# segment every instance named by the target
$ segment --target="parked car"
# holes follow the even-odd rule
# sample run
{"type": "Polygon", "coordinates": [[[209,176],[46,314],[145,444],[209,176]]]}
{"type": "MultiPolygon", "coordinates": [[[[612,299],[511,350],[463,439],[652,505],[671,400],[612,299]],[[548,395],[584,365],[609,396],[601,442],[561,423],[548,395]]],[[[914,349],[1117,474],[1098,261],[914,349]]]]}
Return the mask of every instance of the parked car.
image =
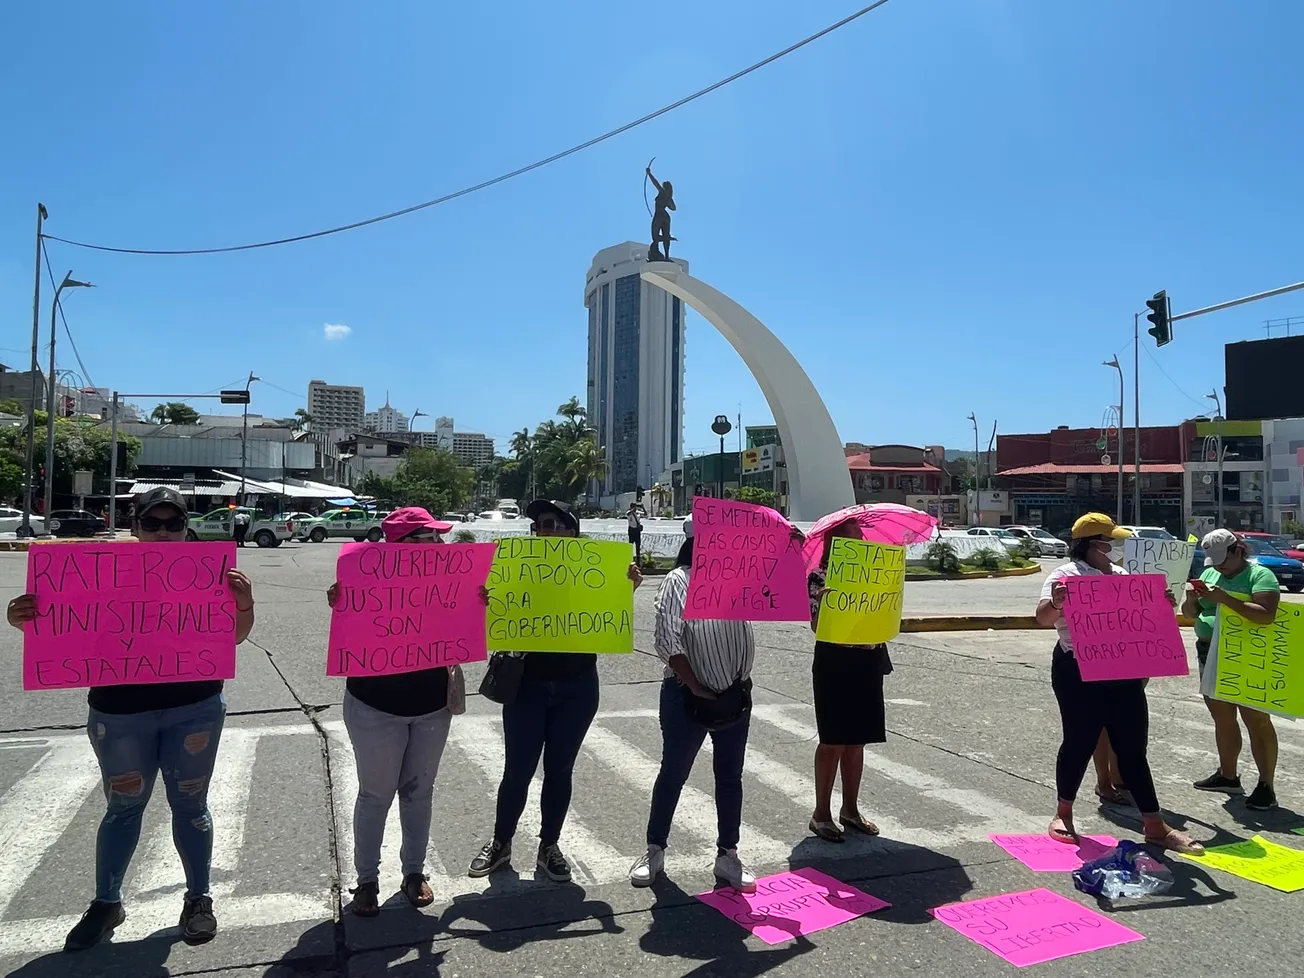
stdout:
{"type": "Polygon", "coordinates": [[[1125,525],[1118,527],[1128,532],[1135,537],[1147,539],[1172,540],[1178,539],[1172,533],[1163,527],[1155,526],[1142,526],[1125,525]]]}
{"type": "Polygon", "coordinates": [[[322,521],[320,517],[307,512],[291,512],[279,517],[289,522],[292,528],[292,539],[299,542],[305,542],[310,541],[316,543],[323,542],[327,536],[325,528],[321,526],[322,521]]]}
{"type": "MultiPolygon", "coordinates": [[[[12,507],[0,506],[0,533],[14,533],[22,523],[22,510],[12,507]]],[[[36,534],[41,535],[45,534],[45,525],[44,520],[33,513],[29,521],[31,527],[36,534]]]]}
{"type": "Polygon", "coordinates": [[[382,539],[383,535],[380,525],[381,521],[387,513],[366,510],[359,508],[329,510],[322,514],[318,528],[325,530],[326,538],[347,538],[360,542],[364,540],[376,542],[382,539]]]}
{"type": "MultiPolygon", "coordinates": [[[[285,517],[261,517],[251,508],[246,507],[242,510],[249,514],[251,519],[245,539],[262,548],[276,547],[293,536],[292,521],[285,517]]],[[[224,507],[212,511],[195,520],[191,519],[187,532],[187,540],[229,540],[233,538],[233,520],[236,509],[224,507]]]]}
{"type": "Polygon", "coordinates": [[[1043,556],[1068,557],[1068,545],[1044,529],[1038,527],[1015,525],[1004,528],[1019,539],[1031,539],[1037,543],[1043,556]]]}
{"type": "Polygon", "coordinates": [[[90,537],[107,529],[104,520],[87,511],[81,510],[54,510],[49,515],[47,524],[52,535],[58,537],[90,537]]]}
{"type": "Polygon", "coordinates": [[[990,542],[1001,545],[1007,552],[1013,553],[1018,550],[1021,544],[1021,539],[1006,528],[974,527],[967,530],[967,535],[991,538],[990,542]]]}
{"type": "Polygon", "coordinates": [[[1304,541],[1293,541],[1287,536],[1280,534],[1273,534],[1261,532],[1241,532],[1240,536],[1246,539],[1258,540],[1271,546],[1282,552],[1284,556],[1295,560],[1304,561],[1304,541]]]}

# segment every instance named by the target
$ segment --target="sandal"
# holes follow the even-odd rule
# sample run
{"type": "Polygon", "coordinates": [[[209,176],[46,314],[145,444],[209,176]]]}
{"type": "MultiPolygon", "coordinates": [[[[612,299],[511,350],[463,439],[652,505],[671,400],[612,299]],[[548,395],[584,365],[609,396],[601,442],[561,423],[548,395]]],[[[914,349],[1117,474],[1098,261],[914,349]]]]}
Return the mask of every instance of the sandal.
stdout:
{"type": "Polygon", "coordinates": [[[1203,855],[1205,851],[1203,844],[1195,841],[1185,834],[1175,829],[1169,829],[1166,835],[1159,837],[1145,836],[1145,842],[1179,854],[1192,855],[1203,855]]]}
{"type": "Polygon", "coordinates": [[[352,905],[352,912],[357,916],[367,918],[377,917],[380,912],[378,894],[378,883],[374,881],[361,883],[349,892],[353,895],[352,905]]]}
{"type": "Polygon", "coordinates": [[[874,823],[865,821],[860,815],[850,816],[839,814],[838,821],[847,829],[851,829],[871,837],[879,836],[880,830],[874,823]]]}
{"type": "Polygon", "coordinates": [[[1072,819],[1057,814],[1052,820],[1048,828],[1048,836],[1055,841],[1065,844],[1076,845],[1080,844],[1080,839],[1072,823],[1072,819]]]}
{"type": "Polygon", "coordinates": [[[822,821],[818,822],[812,817],[808,827],[810,832],[827,842],[839,843],[845,842],[843,832],[831,821],[822,821]]]}
{"type": "Polygon", "coordinates": [[[428,881],[428,877],[422,874],[409,874],[404,878],[401,889],[408,901],[413,907],[420,908],[431,905],[434,901],[434,896],[428,881]]]}

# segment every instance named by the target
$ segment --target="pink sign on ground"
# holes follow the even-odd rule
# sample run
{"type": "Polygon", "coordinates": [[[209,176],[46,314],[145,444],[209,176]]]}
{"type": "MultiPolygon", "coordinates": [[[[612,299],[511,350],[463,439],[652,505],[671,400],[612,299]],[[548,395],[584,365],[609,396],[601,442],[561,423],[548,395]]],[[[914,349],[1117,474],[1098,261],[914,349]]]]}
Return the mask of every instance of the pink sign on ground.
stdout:
{"type": "Polygon", "coordinates": [[[331,619],[327,667],[327,676],[377,676],[486,660],[486,606],[478,591],[487,579],[496,549],[494,544],[425,544],[352,543],[342,546],[335,573],[339,589],[331,619]]]}
{"type": "Polygon", "coordinates": [[[1086,681],[1119,680],[1189,675],[1187,655],[1173,608],[1168,599],[1167,579],[1161,574],[1077,575],[1063,579],[1067,589],[1064,613],[1082,678],[1086,681]]]}
{"type": "Polygon", "coordinates": [[[1080,868],[1086,862],[1090,862],[1104,855],[1118,844],[1118,840],[1108,835],[1082,836],[1077,846],[1060,843],[1045,835],[989,835],[991,840],[1032,871],[1039,872],[1072,872],[1080,868]]]}
{"type": "Polygon", "coordinates": [[[810,621],[809,595],[801,550],[801,541],[793,538],[793,527],[774,509],[730,500],[696,497],[693,502],[693,558],[684,618],[760,621],[810,621]]]}
{"type": "Polygon", "coordinates": [[[1046,889],[1036,889],[989,898],[946,905],[930,911],[938,920],[1018,968],[1059,958],[1145,939],[1142,935],[1094,911],[1046,889]]]}
{"type": "Polygon", "coordinates": [[[857,917],[889,907],[886,902],[814,869],[804,868],[758,879],[756,893],[744,894],[730,888],[713,890],[698,895],[698,899],[720,911],[768,944],[775,945],[846,922],[857,917]]]}
{"type": "Polygon", "coordinates": [[[225,575],[237,563],[235,542],[119,543],[36,544],[28,552],[27,591],[37,597],[38,618],[25,627],[22,686],[28,690],[231,679],[236,673],[236,609],[225,575]]]}

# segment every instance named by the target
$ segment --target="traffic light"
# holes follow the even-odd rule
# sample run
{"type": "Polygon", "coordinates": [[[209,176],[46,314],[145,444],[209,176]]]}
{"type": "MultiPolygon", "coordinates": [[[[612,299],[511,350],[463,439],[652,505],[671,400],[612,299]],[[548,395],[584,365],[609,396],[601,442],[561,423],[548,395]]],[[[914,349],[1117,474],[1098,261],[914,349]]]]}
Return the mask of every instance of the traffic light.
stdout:
{"type": "Polygon", "coordinates": [[[1172,341],[1172,335],[1170,321],[1169,303],[1165,290],[1161,290],[1150,299],[1146,300],[1146,304],[1150,311],[1146,317],[1153,325],[1146,331],[1155,338],[1157,347],[1161,347],[1172,341]]]}

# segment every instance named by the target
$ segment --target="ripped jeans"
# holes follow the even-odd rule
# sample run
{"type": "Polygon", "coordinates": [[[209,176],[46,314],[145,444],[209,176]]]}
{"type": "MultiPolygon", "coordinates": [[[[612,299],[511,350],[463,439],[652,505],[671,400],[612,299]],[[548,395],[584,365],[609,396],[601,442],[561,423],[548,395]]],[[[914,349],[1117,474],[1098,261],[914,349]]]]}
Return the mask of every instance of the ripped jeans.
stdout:
{"type": "Polygon", "coordinates": [[[140,837],[142,815],[153,791],[157,775],[162,774],[172,818],[172,835],[186,876],[187,898],[209,895],[213,821],[208,807],[208,792],[226,712],[224,697],[220,694],[185,707],[128,714],[109,714],[90,709],[87,730],[101,769],[107,809],[98,830],[96,846],[96,900],[119,903],[123,881],[140,837]]]}

